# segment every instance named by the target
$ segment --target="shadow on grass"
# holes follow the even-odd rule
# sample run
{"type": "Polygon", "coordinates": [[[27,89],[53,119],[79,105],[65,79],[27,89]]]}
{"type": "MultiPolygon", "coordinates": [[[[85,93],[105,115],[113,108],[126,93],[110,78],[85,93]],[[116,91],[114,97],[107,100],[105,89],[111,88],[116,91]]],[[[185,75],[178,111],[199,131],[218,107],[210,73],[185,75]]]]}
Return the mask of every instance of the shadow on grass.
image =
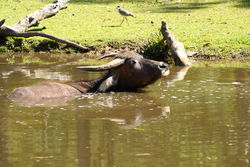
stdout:
{"type": "Polygon", "coordinates": [[[223,3],[226,1],[217,1],[215,2],[204,2],[186,3],[169,3],[165,4],[161,7],[154,8],[151,10],[150,11],[154,13],[185,13],[193,11],[191,10],[196,10],[208,8],[211,6],[223,3]]]}
{"type": "Polygon", "coordinates": [[[235,7],[242,8],[250,8],[250,0],[239,0],[237,1],[238,3],[239,4],[235,5],[235,7]]]}
{"type": "Polygon", "coordinates": [[[49,40],[44,40],[42,41],[31,41],[31,47],[35,52],[42,51],[48,51],[53,50],[60,49],[60,45],[57,42],[49,40]]]}
{"type": "MultiPolygon", "coordinates": [[[[121,0],[123,1],[115,0],[72,0],[68,2],[71,3],[93,3],[106,4],[113,3],[126,2],[130,2],[134,3],[134,2],[136,3],[137,1],[140,2],[140,0],[121,0]]],[[[146,2],[152,2],[152,0],[143,0],[146,2]]]]}
{"type": "Polygon", "coordinates": [[[109,27],[113,28],[117,27],[121,27],[121,25],[108,25],[104,26],[101,27],[109,27]]]}
{"type": "Polygon", "coordinates": [[[19,51],[23,51],[27,49],[26,48],[23,44],[23,38],[6,37],[0,37],[0,50],[1,52],[5,52],[9,50],[19,51]]]}

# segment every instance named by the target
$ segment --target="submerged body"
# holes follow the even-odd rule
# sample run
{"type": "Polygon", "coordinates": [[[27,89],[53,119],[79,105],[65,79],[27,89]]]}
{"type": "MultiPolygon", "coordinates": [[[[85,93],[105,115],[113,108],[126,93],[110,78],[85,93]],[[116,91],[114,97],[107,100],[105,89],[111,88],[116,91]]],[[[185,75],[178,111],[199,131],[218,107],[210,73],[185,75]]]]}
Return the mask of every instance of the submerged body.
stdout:
{"type": "Polygon", "coordinates": [[[39,84],[26,87],[22,87],[15,89],[12,93],[8,95],[8,98],[14,99],[23,98],[59,98],[72,96],[76,96],[81,94],[81,92],[73,87],[69,85],[63,83],[51,82],[41,82],[43,83],[39,83],[39,84]]]}
{"type": "Polygon", "coordinates": [[[25,87],[21,87],[16,89],[7,96],[11,99],[30,98],[40,98],[44,99],[49,98],[60,98],[67,97],[78,96],[85,93],[106,92],[113,91],[129,91],[144,87],[154,82],[162,76],[168,75],[169,71],[167,64],[160,62],[145,59],[140,55],[134,52],[124,51],[117,54],[111,54],[104,57],[115,57],[114,60],[104,65],[98,66],[81,66],[77,68],[87,71],[108,71],[103,76],[95,80],[89,81],[79,81],[62,83],[56,82],[43,82],[36,85],[25,87]]]}

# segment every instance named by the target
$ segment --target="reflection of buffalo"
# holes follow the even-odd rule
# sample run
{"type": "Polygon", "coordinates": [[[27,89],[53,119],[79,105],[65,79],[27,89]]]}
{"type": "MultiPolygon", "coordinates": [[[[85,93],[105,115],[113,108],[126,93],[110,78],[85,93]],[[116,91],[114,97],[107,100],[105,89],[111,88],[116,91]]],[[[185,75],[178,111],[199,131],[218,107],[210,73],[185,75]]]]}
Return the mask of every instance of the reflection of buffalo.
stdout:
{"type": "Polygon", "coordinates": [[[27,87],[23,87],[15,89],[12,93],[7,96],[11,99],[30,98],[57,98],[74,96],[83,94],[84,93],[98,92],[117,91],[128,91],[133,90],[144,87],[152,83],[158,79],[162,76],[168,75],[169,71],[167,64],[150,60],[145,59],[140,55],[136,53],[127,51],[124,51],[117,54],[111,54],[103,57],[103,58],[110,57],[115,57],[114,60],[104,65],[96,66],[81,66],[77,68],[82,69],[88,71],[108,71],[107,73],[98,79],[91,81],[83,81],[63,83],[51,82],[45,82],[35,85],[27,87]]]}
{"type": "Polygon", "coordinates": [[[121,128],[130,129],[136,128],[146,122],[161,119],[165,119],[169,117],[170,111],[170,107],[167,105],[162,103],[156,99],[146,95],[140,93],[135,96],[129,96],[125,98],[121,98],[116,94],[110,94],[106,96],[102,101],[98,100],[99,101],[95,100],[94,105],[89,108],[84,108],[78,111],[77,116],[77,120],[86,120],[84,119],[93,120],[108,120],[117,123],[121,128]],[[115,101],[119,98],[119,102],[115,101]]]}

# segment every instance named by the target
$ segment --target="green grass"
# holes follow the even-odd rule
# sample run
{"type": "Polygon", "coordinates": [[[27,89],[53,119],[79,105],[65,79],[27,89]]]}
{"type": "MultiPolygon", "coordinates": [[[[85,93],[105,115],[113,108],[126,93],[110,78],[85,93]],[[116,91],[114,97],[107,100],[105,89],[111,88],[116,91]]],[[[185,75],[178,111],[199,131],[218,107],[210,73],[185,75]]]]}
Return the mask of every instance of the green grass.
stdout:
{"type": "MultiPolygon", "coordinates": [[[[104,3],[90,3],[74,0],[67,4],[68,8],[60,12],[55,16],[41,22],[40,27],[47,27],[43,32],[51,34],[70,40],[78,42],[86,46],[95,46],[105,45],[109,42],[115,41],[121,43],[128,41],[141,44],[146,43],[151,38],[157,38],[154,36],[159,36],[159,30],[162,20],[167,21],[171,32],[182,42],[187,49],[192,48],[196,48],[203,54],[207,54],[211,55],[215,54],[224,56],[230,53],[239,54],[243,53],[249,55],[250,45],[250,10],[248,1],[246,1],[246,6],[242,5],[243,1],[231,1],[213,0],[194,2],[190,1],[179,3],[169,2],[171,3],[151,3],[147,2],[129,3],[119,3],[115,2],[106,4],[104,3]],[[136,18],[129,18],[129,26],[125,21],[122,26],[118,26],[123,18],[116,11],[117,4],[132,12],[136,15],[136,18]],[[202,46],[208,42],[208,46],[204,47],[202,46]]],[[[48,0],[43,1],[37,0],[0,0],[0,17],[6,19],[6,25],[11,25],[15,23],[21,18],[43,6],[52,1],[48,0]]],[[[36,37],[32,39],[42,39],[36,37]]]]}
{"type": "Polygon", "coordinates": [[[198,61],[192,64],[193,67],[228,67],[233,68],[231,67],[240,68],[250,68],[250,64],[249,61],[243,61],[237,60],[233,61],[229,60],[219,60],[209,61],[205,60],[202,60],[198,61]]]}

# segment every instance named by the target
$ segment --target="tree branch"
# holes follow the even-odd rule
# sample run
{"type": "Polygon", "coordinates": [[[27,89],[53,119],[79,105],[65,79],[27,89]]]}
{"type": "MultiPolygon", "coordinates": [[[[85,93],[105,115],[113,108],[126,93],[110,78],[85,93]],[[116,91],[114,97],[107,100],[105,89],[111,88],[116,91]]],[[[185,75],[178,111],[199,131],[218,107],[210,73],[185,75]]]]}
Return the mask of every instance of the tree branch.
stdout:
{"type": "Polygon", "coordinates": [[[38,36],[47,38],[63,43],[68,44],[70,46],[86,51],[89,51],[89,48],[82,46],[76,43],[72,42],[68,40],[65,40],[61,38],[55,36],[40,32],[24,32],[22,33],[17,33],[13,36],[19,37],[23,37],[27,38],[35,36],[38,36]]]}
{"type": "Polygon", "coordinates": [[[4,37],[8,36],[19,37],[23,37],[27,38],[37,36],[48,38],[59,42],[64,43],[70,46],[80,49],[84,51],[89,51],[90,49],[88,48],[75,43],[68,40],[65,40],[61,38],[51,35],[45,33],[37,32],[27,32],[28,28],[36,26],[38,26],[40,21],[47,18],[51,17],[57,14],[60,10],[65,9],[68,7],[66,6],[62,6],[67,2],[71,0],[57,0],[41,8],[37,11],[31,14],[30,14],[25,18],[19,21],[19,22],[12,26],[8,26],[4,25],[5,19],[1,20],[0,23],[0,36],[4,37]]]}
{"type": "Polygon", "coordinates": [[[176,65],[187,66],[191,65],[191,63],[188,58],[183,44],[175,38],[173,34],[171,34],[168,30],[167,23],[164,21],[162,21],[161,32],[165,41],[166,41],[167,48],[170,50],[171,54],[173,57],[176,65]]]}
{"type": "Polygon", "coordinates": [[[11,26],[11,28],[18,32],[24,32],[29,28],[34,26],[38,26],[40,21],[47,18],[51,17],[55,15],[62,9],[68,8],[65,6],[61,6],[63,5],[70,0],[58,0],[53,2],[52,3],[45,6],[41,8],[37,11],[31,14],[30,14],[25,18],[21,20],[17,23],[15,25],[11,26]]]}

